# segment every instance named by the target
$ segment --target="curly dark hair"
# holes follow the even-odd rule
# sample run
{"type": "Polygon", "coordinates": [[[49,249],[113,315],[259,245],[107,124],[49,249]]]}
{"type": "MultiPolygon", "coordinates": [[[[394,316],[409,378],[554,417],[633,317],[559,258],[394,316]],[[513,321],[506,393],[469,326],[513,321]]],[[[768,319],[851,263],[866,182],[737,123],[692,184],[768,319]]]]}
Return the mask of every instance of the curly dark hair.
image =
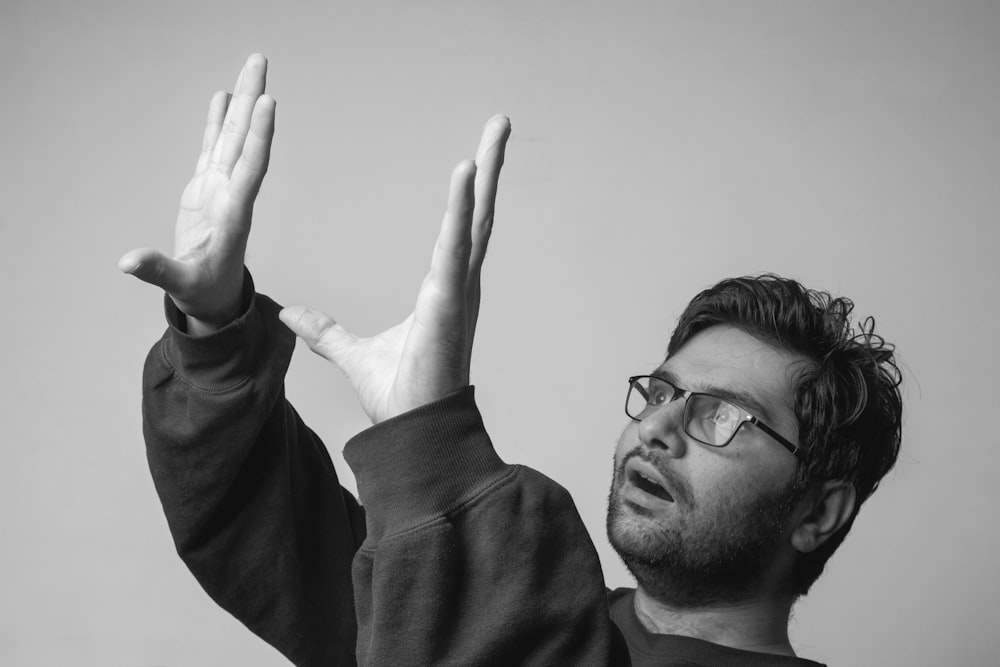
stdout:
{"type": "Polygon", "coordinates": [[[697,333],[717,324],[729,324],[776,348],[803,355],[810,361],[795,387],[795,411],[798,423],[801,460],[793,487],[803,494],[812,484],[841,479],[854,485],[858,497],[853,513],[843,528],[812,552],[800,554],[789,590],[795,596],[804,595],[821,573],[827,561],[846,536],[862,503],[870,496],[897,459],[901,440],[902,399],[900,394],[901,374],[894,357],[894,347],[874,332],[874,319],[869,317],[855,327],[852,323],[853,302],[845,297],[833,298],[829,293],[807,289],[797,281],[770,274],[727,279],[696,295],[682,314],[668,344],[667,357],[673,354],[697,333]]]}

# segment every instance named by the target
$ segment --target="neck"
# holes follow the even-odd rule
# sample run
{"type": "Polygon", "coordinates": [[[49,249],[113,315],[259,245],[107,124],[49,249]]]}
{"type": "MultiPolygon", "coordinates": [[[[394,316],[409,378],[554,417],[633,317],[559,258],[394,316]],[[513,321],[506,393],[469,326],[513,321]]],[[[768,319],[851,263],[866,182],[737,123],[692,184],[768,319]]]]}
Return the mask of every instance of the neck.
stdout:
{"type": "Polygon", "coordinates": [[[677,608],[666,605],[653,598],[640,586],[637,590],[634,601],[636,613],[642,625],[650,632],[658,634],[671,634],[691,637],[734,648],[765,653],[794,656],[794,652],[788,639],[787,628],[792,601],[788,599],[763,598],[746,600],[738,602],[713,604],[694,608],[677,608]]]}

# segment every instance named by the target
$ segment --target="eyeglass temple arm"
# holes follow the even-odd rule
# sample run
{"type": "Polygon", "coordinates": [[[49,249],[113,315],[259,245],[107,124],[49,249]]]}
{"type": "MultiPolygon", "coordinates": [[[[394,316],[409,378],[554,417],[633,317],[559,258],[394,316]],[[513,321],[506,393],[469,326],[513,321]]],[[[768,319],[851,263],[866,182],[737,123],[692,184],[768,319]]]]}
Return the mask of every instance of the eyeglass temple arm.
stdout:
{"type": "Polygon", "coordinates": [[[800,448],[786,439],[770,427],[765,424],[756,417],[750,415],[750,419],[749,421],[773,438],[792,453],[792,454],[797,456],[800,448]]]}

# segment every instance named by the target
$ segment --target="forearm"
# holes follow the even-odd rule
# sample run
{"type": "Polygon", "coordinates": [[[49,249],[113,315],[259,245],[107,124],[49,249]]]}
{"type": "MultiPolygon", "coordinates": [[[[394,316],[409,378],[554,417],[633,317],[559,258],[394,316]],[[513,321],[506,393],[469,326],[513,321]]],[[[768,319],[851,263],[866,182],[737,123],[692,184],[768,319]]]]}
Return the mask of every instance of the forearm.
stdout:
{"type": "Polygon", "coordinates": [[[366,431],[350,442],[344,452],[358,479],[359,490],[368,512],[368,538],[357,556],[354,569],[359,621],[359,660],[366,664],[614,664],[614,629],[607,614],[606,593],[598,557],[567,491],[530,468],[505,465],[497,456],[482,426],[470,388],[366,431]]]}
{"type": "Polygon", "coordinates": [[[297,664],[352,664],[356,635],[349,565],[364,533],[363,518],[355,501],[341,489],[325,447],[302,422],[285,399],[283,381],[295,340],[275,318],[279,307],[264,296],[254,295],[248,278],[247,309],[238,319],[208,337],[195,337],[181,332],[182,315],[167,304],[172,327],[150,352],[144,374],[144,427],[150,468],[180,556],[213,599],[297,664]]]}

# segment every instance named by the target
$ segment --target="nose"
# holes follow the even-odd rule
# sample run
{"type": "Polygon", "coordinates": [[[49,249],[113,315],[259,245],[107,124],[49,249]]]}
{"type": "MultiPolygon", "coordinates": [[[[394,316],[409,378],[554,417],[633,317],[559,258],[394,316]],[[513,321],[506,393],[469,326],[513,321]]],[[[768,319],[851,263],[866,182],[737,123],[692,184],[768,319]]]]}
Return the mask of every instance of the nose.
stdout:
{"type": "Polygon", "coordinates": [[[638,425],[638,437],[643,444],[652,449],[658,449],[676,458],[683,456],[686,450],[686,445],[683,428],[683,418],[686,401],[682,398],[662,405],[640,421],[638,425]]]}

